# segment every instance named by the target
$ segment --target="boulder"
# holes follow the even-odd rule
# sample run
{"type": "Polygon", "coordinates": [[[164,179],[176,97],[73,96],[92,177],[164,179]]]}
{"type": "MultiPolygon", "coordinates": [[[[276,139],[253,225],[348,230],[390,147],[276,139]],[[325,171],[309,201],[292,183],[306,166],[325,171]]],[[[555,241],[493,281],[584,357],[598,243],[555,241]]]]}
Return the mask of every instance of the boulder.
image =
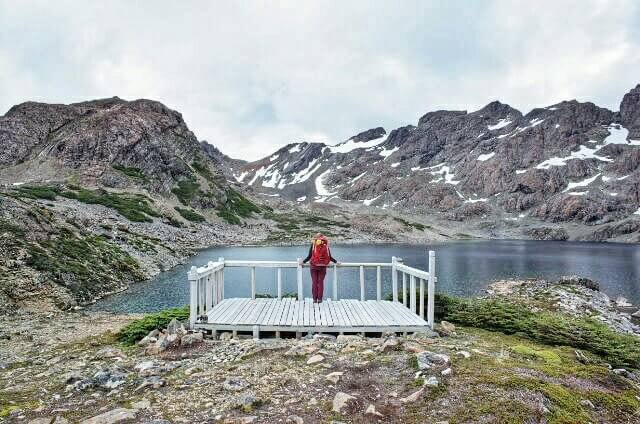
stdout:
{"type": "Polygon", "coordinates": [[[447,321],[441,321],[437,328],[437,332],[442,336],[451,336],[456,334],[455,331],[455,325],[447,321]]]}
{"type": "Polygon", "coordinates": [[[332,404],[332,412],[342,413],[346,408],[357,400],[357,398],[346,393],[342,392],[338,392],[334,397],[332,404]]]}
{"type": "Polygon", "coordinates": [[[405,397],[400,399],[400,402],[403,404],[412,403],[417,401],[422,398],[422,396],[424,392],[424,388],[422,388],[418,390],[405,397]]]}
{"type": "Polygon", "coordinates": [[[158,376],[151,376],[144,379],[140,385],[133,391],[136,392],[140,392],[148,388],[154,389],[158,389],[166,384],[164,380],[158,376]]]}
{"type": "Polygon", "coordinates": [[[131,420],[135,420],[137,410],[133,409],[122,408],[118,408],[110,411],[105,412],[99,415],[80,421],[81,424],[113,424],[125,421],[131,420]]]}
{"type": "Polygon", "coordinates": [[[426,370],[431,368],[434,366],[445,366],[449,364],[450,360],[449,356],[445,354],[441,354],[428,351],[422,351],[424,352],[417,353],[416,356],[417,361],[419,370],[426,370]]]}
{"type": "Polygon", "coordinates": [[[376,410],[375,405],[373,404],[369,404],[365,411],[365,415],[371,416],[374,417],[383,417],[384,415],[376,410]]]}
{"type": "Polygon", "coordinates": [[[336,371],[326,375],[325,378],[328,382],[329,381],[334,384],[338,384],[337,383],[344,373],[336,371]]]}
{"type": "Polygon", "coordinates": [[[307,365],[314,365],[319,363],[325,360],[325,358],[324,356],[319,354],[314,354],[316,355],[312,355],[307,361],[307,365]]]}
{"type": "Polygon", "coordinates": [[[615,301],[616,306],[620,308],[625,308],[634,306],[623,296],[618,296],[615,301]]]}
{"type": "Polygon", "coordinates": [[[241,391],[249,385],[240,377],[236,376],[232,376],[225,379],[223,383],[223,387],[225,390],[234,392],[241,391]]]}
{"type": "Polygon", "coordinates": [[[391,337],[386,340],[385,341],[382,345],[377,348],[378,351],[382,352],[386,352],[397,349],[399,345],[398,341],[395,337],[391,337]]]}
{"type": "Polygon", "coordinates": [[[186,334],[182,337],[180,342],[181,346],[188,347],[198,344],[202,343],[204,339],[203,337],[203,333],[201,332],[195,332],[197,333],[192,333],[186,334]]]}

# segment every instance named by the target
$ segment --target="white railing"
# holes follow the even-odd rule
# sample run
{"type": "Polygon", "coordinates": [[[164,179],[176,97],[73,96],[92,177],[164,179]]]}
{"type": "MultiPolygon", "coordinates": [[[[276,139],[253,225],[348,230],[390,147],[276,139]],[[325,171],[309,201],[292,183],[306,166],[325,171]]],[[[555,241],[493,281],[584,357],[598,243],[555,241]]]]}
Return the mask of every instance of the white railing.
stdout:
{"type": "MultiPolygon", "coordinates": [[[[392,288],[392,301],[399,302],[398,275],[401,274],[401,285],[402,303],[414,313],[418,314],[425,320],[425,281],[427,285],[426,321],[433,328],[434,321],[434,298],[436,278],[435,271],[435,251],[428,251],[429,272],[405,265],[401,258],[392,257],[391,263],[370,263],[344,262],[328,265],[332,270],[332,295],[329,299],[338,300],[339,289],[338,268],[359,268],[360,300],[365,301],[365,268],[376,268],[376,300],[382,300],[382,268],[391,268],[392,288]],[[419,296],[419,307],[416,305],[418,301],[419,296]]],[[[304,264],[300,258],[295,261],[256,261],[226,260],[220,257],[217,262],[210,262],[204,267],[192,267],[188,274],[190,285],[190,321],[192,325],[201,317],[224,299],[224,268],[229,267],[249,268],[250,274],[250,295],[252,299],[256,299],[256,268],[277,268],[276,284],[277,298],[281,299],[283,295],[283,288],[282,269],[296,268],[297,294],[298,300],[303,300],[303,268],[310,265],[304,264]]]]}

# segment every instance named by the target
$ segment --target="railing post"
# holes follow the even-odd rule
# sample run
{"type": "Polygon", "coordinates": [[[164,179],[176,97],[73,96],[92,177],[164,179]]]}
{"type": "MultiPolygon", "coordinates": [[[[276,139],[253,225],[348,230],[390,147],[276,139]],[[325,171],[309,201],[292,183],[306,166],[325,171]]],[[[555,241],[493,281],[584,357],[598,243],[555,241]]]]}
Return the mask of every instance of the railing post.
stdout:
{"type": "Polygon", "coordinates": [[[435,255],[435,251],[429,251],[428,258],[429,256],[429,269],[428,292],[428,297],[427,320],[429,325],[433,330],[434,324],[435,300],[435,284],[436,274],[435,255]]]}
{"type": "Polygon", "coordinates": [[[297,284],[298,298],[299,302],[304,300],[303,294],[302,273],[302,260],[301,258],[297,258],[297,284]]]}
{"type": "Polygon", "coordinates": [[[424,292],[425,284],[425,283],[424,279],[420,278],[420,290],[419,288],[420,294],[420,304],[419,306],[420,316],[423,320],[425,316],[424,292]]]}
{"type": "Polygon", "coordinates": [[[333,268],[333,285],[332,290],[333,288],[333,300],[338,300],[338,287],[337,268],[337,264],[334,263],[333,268]]]}
{"type": "Polygon", "coordinates": [[[255,267],[251,267],[251,298],[254,299],[256,298],[256,269],[255,267]]]}
{"type": "Polygon", "coordinates": [[[381,267],[377,265],[376,274],[376,283],[377,298],[376,296],[377,301],[383,300],[382,299],[382,284],[381,271],[381,267]]]}
{"type": "Polygon", "coordinates": [[[394,255],[392,258],[392,266],[391,270],[392,274],[392,301],[394,302],[398,302],[398,285],[397,272],[396,265],[397,259],[394,255]]]}
{"type": "Polygon", "coordinates": [[[360,269],[360,281],[361,297],[361,301],[365,301],[365,283],[364,268],[361,264],[360,269]]]}
{"type": "Polygon", "coordinates": [[[205,282],[204,277],[200,277],[198,280],[198,293],[199,291],[198,305],[199,315],[203,315],[205,312],[205,300],[206,302],[205,295],[205,282]]]}
{"type": "Polygon", "coordinates": [[[196,322],[197,316],[198,311],[197,310],[198,305],[197,300],[198,299],[197,286],[198,281],[197,278],[197,268],[194,266],[192,266],[188,274],[188,278],[190,287],[190,310],[189,319],[191,329],[196,322]]]}
{"type": "Polygon", "coordinates": [[[411,312],[416,313],[416,286],[415,277],[414,275],[410,275],[410,308],[411,312]]]}
{"type": "Polygon", "coordinates": [[[280,301],[282,298],[282,270],[283,269],[279,268],[277,270],[277,296],[280,301]]]}
{"type": "Polygon", "coordinates": [[[408,306],[407,289],[407,274],[403,272],[402,273],[402,290],[403,304],[406,308],[408,306]]]}
{"type": "MultiPolygon", "coordinates": [[[[216,271],[207,274],[205,281],[205,313],[211,309],[214,303],[213,298],[213,288],[215,283],[216,283],[215,279],[216,271]],[[213,279],[211,278],[213,273],[213,279]]],[[[214,264],[210,261],[207,265],[209,268],[213,268],[214,264]]]]}
{"type": "Polygon", "coordinates": [[[218,262],[222,264],[222,268],[220,272],[219,286],[218,297],[218,303],[222,301],[224,298],[224,276],[225,262],[224,257],[218,257],[218,262]]]}

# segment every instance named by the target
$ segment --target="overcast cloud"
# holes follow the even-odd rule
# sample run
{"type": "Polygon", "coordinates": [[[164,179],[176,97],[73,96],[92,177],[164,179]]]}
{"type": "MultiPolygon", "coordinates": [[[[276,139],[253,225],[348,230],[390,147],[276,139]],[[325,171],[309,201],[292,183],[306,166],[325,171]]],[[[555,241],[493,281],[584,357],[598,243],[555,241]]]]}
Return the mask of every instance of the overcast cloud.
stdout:
{"type": "Polygon", "coordinates": [[[125,99],[148,98],[158,100],[181,112],[194,133],[234,157],[255,160],[294,140],[339,142],[360,131],[379,125],[388,130],[413,123],[425,112],[438,109],[477,109],[496,98],[526,113],[532,108],[574,98],[618,110],[621,96],[640,81],[640,1],[472,1],[408,2],[382,1],[288,2],[244,1],[206,2],[202,1],[42,2],[0,0],[0,115],[19,102],[30,100],[65,103],[117,95],[125,99]]]}

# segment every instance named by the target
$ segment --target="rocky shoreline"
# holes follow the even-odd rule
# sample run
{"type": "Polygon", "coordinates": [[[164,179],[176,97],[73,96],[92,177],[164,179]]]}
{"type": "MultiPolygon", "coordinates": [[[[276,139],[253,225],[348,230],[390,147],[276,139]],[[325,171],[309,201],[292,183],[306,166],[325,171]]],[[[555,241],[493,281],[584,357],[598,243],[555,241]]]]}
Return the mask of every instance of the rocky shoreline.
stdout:
{"type": "MultiPolygon", "coordinates": [[[[525,416],[532,422],[565,422],[562,417],[574,415],[580,421],[624,423],[640,412],[640,371],[612,366],[585,350],[540,344],[518,336],[440,322],[433,333],[411,335],[385,334],[372,338],[349,335],[314,334],[302,339],[251,339],[249,335],[222,333],[215,340],[206,334],[189,331],[176,320],[160,331],[154,330],[134,347],[118,343],[115,333],[141,316],[78,311],[38,314],[19,312],[0,321],[0,422],[30,423],[115,423],[124,422],[169,423],[305,423],[328,422],[356,423],[385,422],[502,422],[525,416]]],[[[587,316],[600,320],[617,333],[638,335],[638,320],[623,299],[611,300],[585,279],[567,278],[558,282],[536,281],[500,281],[489,287],[488,299],[507,299],[526,303],[534,310],[554,311],[560,316],[587,316]]]]}

